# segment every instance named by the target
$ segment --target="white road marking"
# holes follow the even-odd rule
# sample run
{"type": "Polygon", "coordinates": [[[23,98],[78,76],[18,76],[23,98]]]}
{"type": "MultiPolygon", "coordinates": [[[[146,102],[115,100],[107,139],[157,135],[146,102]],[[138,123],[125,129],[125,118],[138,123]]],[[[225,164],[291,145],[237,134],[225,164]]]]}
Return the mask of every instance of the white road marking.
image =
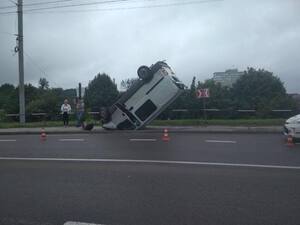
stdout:
{"type": "Polygon", "coordinates": [[[55,137],[67,137],[74,136],[72,137],[77,136],[81,136],[79,137],[86,136],[90,136],[93,134],[87,134],[83,133],[79,134],[73,133],[75,134],[55,134],[49,133],[48,136],[55,137]]]}
{"type": "Polygon", "coordinates": [[[89,223],[77,222],[69,221],[63,224],[66,225],[105,225],[103,224],[99,224],[89,223]]]}
{"type": "Polygon", "coordinates": [[[205,140],[205,142],[210,143],[229,143],[233,144],[238,143],[236,141],[232,141],[222,140],[205,140]]]}
{"type": "Polygon", "coordinates": [[[300,166],[275,165],[255,164],[230,163],[214,162],[206,162],[184,161],[177,161],[155,160],[143,160],[121,159],[98,159],[76,158],[34,158],[8,157],[0,157],[0,161],[55,161],[60,161],[64,162],[68,161],[77,162],[98,162],[121,163],[134,163],[157,164],[168,164],[189,165],[210,166],[214,166],[235,167],[239,167],[260,168],[264,168],[285,169],[289,169],[300,170],[300,166]]]}
{"type": "Polygon", "coordinates": [[[0,139],[0,142],[16,142],[16,140],[14,139],[0,139]]]}
{"type": "Polygon", "coordinates": [[[85,140],[83,139],[59,139],[59,141],[64,142],[73,142],[71,141],[77,142],[81,142],[85,140]]]}
{"type": "Polygon", "coordinates": [[[156,139],[129,139],[130,141],[134,141],[137,142],[139,141],[144,142],[148,142],[146,141],[153,142],[158,140],[156,139]]]}

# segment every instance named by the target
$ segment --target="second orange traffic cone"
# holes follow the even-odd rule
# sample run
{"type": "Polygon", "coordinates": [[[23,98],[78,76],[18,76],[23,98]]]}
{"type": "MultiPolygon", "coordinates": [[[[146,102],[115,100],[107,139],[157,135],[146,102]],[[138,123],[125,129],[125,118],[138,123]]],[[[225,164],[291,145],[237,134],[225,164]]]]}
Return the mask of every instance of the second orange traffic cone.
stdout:
{"type": "Polygon", "coordinates": [[[293,141],[293,137],[290,135],[288,135],[287,140],[287,146],[289,147],[293,147],[295,145],[293,141]]]}
{"type": "Polygon", "coordinates": [[[43,128],[41,129],[41,133],[40,137],[42,141],[45,141],[47,136],[46,135],[45,129],[43,128]]]}
{"type": "Polygon", "coordinates": [[[164,129],[164,134],[163,132],[162,140],[168,142],[166,141],[170,141],[170,138],[168,133],[168,129],[164,129]]]}

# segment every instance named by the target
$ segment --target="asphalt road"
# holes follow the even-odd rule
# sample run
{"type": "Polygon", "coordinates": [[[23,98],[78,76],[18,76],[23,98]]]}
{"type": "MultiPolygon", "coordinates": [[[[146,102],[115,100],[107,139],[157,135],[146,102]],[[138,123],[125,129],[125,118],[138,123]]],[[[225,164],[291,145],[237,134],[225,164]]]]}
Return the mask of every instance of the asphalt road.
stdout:
{"type": "Polygon", "coordinates": [[[170,142],[164,142],[161,140],[162,134],[156,133],[110,133],[106,134],[48,135],[46,141],[41,141],[39,135],[5,136],[0,136],[0,157],[38,157],[71,158],[129,159],[146,160],[169,160],[190,161],[213,162],[238,163],[283,165],[294,166],[300,166],[300,145],[290,148],[286,146],[282,135],[278,134],[197,134],[193,133],[183,134],[169,134],[170,138],[170,142]]]}
{"type": "Polygon", "coordinates": [[[41,224],[50,225],[58,225],[70,221],[76,221],[112,225],[134,225],[143,224],[148,225],[187,224],[300,224],[300,145],[290,148],[286,146],[281,135],[267,134],[170,134],[171,141],[167,142],[161,141],[161,134],[115,133],[117,134],[77,135],[49,135],[46,141],[41,141],[39,135],[11,136],[0,136],[0,224],[33,225],[41,224]],[[106,163],[101,159],[109,159],[106,163]],[[121,158],[126,161],[116,161],[121,158]],[[100,161],[93,162],[96,158],[100,161]],[[58,161],[64,159],[70,161],[58,161]]]}

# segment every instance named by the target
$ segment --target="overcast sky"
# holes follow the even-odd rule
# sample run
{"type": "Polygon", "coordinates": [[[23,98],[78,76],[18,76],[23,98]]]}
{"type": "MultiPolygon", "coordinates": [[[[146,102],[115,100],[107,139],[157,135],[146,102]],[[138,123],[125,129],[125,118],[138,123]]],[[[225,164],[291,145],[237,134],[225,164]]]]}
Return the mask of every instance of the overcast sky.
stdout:
{"type": "MultiPolygon", "coordinates": [[[[104,72],[115,78],[118,85],[122,79],[136,77],[136,70],[141,64],[150,65],[159,60],[166,60],[183,82],[189,85],[194,75],[201,81],[212,77],[214,72],[221,71],[232,68],[244,70],[248,67],[263,68],[273,72],[284,82],[288,92],[300,92],[300,1],[294,0],[229,0],[205,2],[194,4],[156,8],[78,12],[74,13],[74,10],[105,9],[110,8],[126,8],[192,1],[176,0],[136,0],[129,3],[115,3],[63,9],[51,9],[49,13],[24,13],[25,82],[36,85],[39,77],[46,77],[50,82],[50,86],[54,87],[73,88],[81,81],[85,86],[98,72],[104,72]]],[[[17,57],[13,52],[16,42],[14,36],[6,33],[17,34],[17,17],[14,13],[10,15],[0,15],[0,84],[7,83],[17,84],[18,80],[17,57]]],[[[99,0],[71,0],[69,4],[88,2],[99,2],[99,0]]],[[[0,0],[0,7],[12,5],[9,0],[0,0]]],[[[42,0],[24,0],[24,4],[42,2],[42,0]]],[[[0,12],[7,12],[15,9],[1,9],[0,12]]]]}

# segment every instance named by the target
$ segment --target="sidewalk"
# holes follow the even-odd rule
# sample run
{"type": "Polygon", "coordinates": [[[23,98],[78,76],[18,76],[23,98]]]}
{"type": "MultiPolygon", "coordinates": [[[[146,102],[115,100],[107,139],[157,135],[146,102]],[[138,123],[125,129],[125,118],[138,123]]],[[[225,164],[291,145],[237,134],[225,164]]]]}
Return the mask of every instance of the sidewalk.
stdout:
{"type": "MultiPolygon", "coordinates": [[[[76,127],[46,127],[45,132],[49,134],[74,134],[83,133],[87,134],[104,133],[122,133],[127,132],[134,133],[138,132],[139,133],[159,133],[163,132],[163,129],[167,129],[171,133],[278,133],[282,132],[282,126],[272,126],[258,127],[248,126],[250,127],[242,126],[149,126],[143,130],[106,130],[96,125],[92,131],[86,131],[76,127]]],[[[0,129],[0,135],[5,135],[28,134],[41,134],[41,128],[8,128],[6,129],[0,129]]]]}

